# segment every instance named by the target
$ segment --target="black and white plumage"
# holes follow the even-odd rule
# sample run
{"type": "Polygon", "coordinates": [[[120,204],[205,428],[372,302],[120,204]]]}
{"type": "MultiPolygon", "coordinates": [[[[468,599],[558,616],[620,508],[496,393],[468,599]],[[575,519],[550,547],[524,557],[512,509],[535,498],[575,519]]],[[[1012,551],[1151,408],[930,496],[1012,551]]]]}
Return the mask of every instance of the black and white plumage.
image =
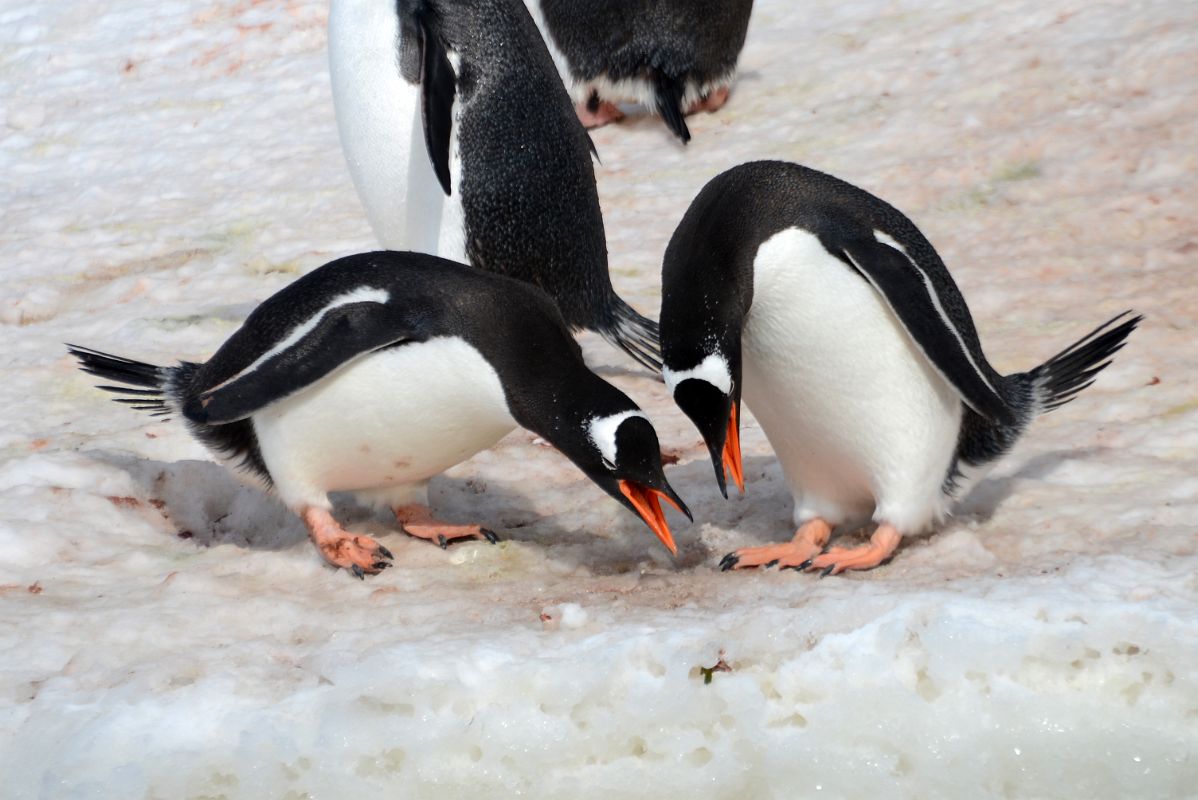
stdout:
{"type": "Polygon", "coordinates": [[[744,45],[753,0],[527,0],[542,27],[558,67],[585,124],[599,125],[620,117],[612,104],[624,101],[642,102],[660,113],[672,132],[685,143],[691,138],[684,116],[699,110],[716,110],[724,101],[734,79],[738,57],[744,45]],[[610,110],[605,114],[599,109],[606,105],[610,110]]]}
{"type": "Polygon", "coordinates": [[[789,162],[753,162],[733,168],[710,181],[692,203],[674,234],[664,258],[661,324],[665,380],[676,401],[698,426],[710,449],[721,489],[725,489],[725,468],[739,476],[740,448],[733,446],[741,396],[757,418],[778,456],[795,498],[796,542],[730,554],[723,566],[751,566],[771,562],[822,569],[866,568],[889,556],[901,535],[927,530],[1020,437],[1034,417],[1072,400],[1107,364],[1142,318],[1122,313],[1033,370],[1003,376],[993,369],[983,352],[965,301],[932,245],[902,213],[868,193],[835,178],[789,162]],[[831,526],[871,517],[880,525],[869,549],[819,554],[831,526]]]}
{"type": "MultiPolygon", "coordinates": [[[[100,387],[124,395],[117,400],[157,414],[182,414],[192,433],[212,451],[239,462],[269,481],[285,504],[303,516],[310,530],[328,522],[329,491],[352,491],[369,501],[395,508],[426,503],[425,488],[430,477],[490,446],[519,424],[537,433],[560,450],[602,488],[640,515],[670,549],[674,546],[657,498],[663,497],[686,509],[664,478],[655,430],[632,400],[585,367],[579,349],[551,300],[542,292],[516,281],[424,254],[379,252],[341,258],[304,276],[262,303],[209,361],[162,368],[75,346],[70,348],[84,370],[120,385],[100,387]]],[[[365,554],[358,565],[367,573],[380,562],[365,554]]]]}
{"type": "Polygon", "coordinates": [[[593,144],[579,123],[547,49],[521,0],[332,0],[329,31],[330,69],[341,141],[357,189],[379,240],[386,248],[423,250],[530,283],[550,294],[570,328],[596,331],[642,364],[657,369],[659,349],[656,323],[639,314],[615,293],[610,281],[606,243],[592,160],[593,144]]]}

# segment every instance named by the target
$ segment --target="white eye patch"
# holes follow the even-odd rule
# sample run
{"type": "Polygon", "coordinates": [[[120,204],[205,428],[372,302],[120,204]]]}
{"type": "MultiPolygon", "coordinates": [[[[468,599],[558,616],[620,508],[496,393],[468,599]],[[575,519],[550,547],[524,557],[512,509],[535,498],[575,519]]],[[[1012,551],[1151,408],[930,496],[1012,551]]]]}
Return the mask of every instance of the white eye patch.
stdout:
{"type": "Polygon", "coordinates": [[[699,365],[689,370],[675,372],[667,367],[663,367],[662,374],[668,389],[671,395],[680,383],[688,379],[697,379],[702,380],[710,384],[726,395],[731,394],[732,380],[728,364],[724,357],[716,353],[707,356],[699,365]]]}
{"type": "Polygon", "coordinates": [[[604,459],[614,466],[617,460],[617,452],[616,435],[620,425],[628,418],[637,417],[648,419],[640,410],[631,410],[603,417],[596,417],[587,421],[586,425],[589,438],[604,459]]]}

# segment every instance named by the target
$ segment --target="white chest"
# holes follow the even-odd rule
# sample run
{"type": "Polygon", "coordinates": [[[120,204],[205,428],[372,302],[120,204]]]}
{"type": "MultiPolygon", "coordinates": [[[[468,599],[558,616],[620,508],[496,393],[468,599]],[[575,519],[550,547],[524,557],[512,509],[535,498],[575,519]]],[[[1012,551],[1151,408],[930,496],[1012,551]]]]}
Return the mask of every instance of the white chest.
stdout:
{"type": "Polygon", "coordinates": [[[813,494],[848,511],[859,511],[901,495],[920,506],[936,499],[954,452],[962,407],[954,390],[930,366],[871,286],[842,262],[828,254],[815,236],[797,227],[775,234],[760,247],[754,263],[754,298],[743,336],[743,398],[762,426],[797,493],[813,494]]]}
{"type": "Polygon", "coordinates": [[[460,260],[461,212],[456,194],[447,199],[435,177],[425,143],[421,118],[421,88],[404,80],[399,71],[399,26],[395,0],[332,0],[329,15],[328,41],[330,74],[337,124],[349,171],[377,239],[385,248],[435,253],[460,260]]]}
{"type": "Polygon", "coordinates": [[[422,482],[497,442],[517,425],[510,415],[497,374],[475,349],[459,338],[446,337],[380,351],[342,368],[314,385],[253,415],[263,456],[285,502],[288,483],[328,491],[351,491],[422,482]]]}

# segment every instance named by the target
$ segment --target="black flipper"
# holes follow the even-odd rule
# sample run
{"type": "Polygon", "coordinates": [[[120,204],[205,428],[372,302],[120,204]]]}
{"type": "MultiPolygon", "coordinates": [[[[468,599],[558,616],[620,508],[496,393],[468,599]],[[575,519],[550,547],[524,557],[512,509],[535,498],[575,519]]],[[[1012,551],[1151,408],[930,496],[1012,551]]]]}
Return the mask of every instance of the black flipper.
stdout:
{"type": "Polygon", "coordinates": [[[187,400],[183,413],[194,422],[215,425],[243,419],[269,404],[305,388],[356,358],[382,348],[410,341],[422,341],[428,337],[414,329],[409,318],[393,306],[372,302],[358,302],[337,307],[325,313],[313,329],[275,355],[231,381],[187,400]]]}
{"type": "Polygon", "coordinates": [[[685,121],[684,115],[681,105],[685,90],[684,81],[666,75],[659,71],[655,71],[655,95],[657,109],[672,132],[685,144],[690,140],[691,135],[685,121]]]}
{"type": "Polygon", "coordinates": [[[996,388],[1001,378],[970,351],[962,335],[947,316],[931,282],[922,270],[906,255],[893,247],[875,240],[855,239],[838,243],[853,266],[879,293],[914,341],[931,363],[958,392],[965,403],[989,420],[1008,425],[1015,424],[1019,417],[996,388]]]}
{"type": "Polygon", "coordinates": [[[397,0],[397,10],[400,26],[398,61],[401,76],[409,83],[413,85],[419,85],[422,70],[423,52],[422,34],[411,13],[405,13],[403,6],[405,0],[397,0]]]}
{"type": "Polygon", "coordinates": [[[422,115],[426,146],[435,173],[446,195],[451,195],[451,184],[449,163],[450,141],[452,129],[452,112],[456,91],[456,77],[444,46],[422,16],[417,15],[415,21],[421,52],[422,115]]]}

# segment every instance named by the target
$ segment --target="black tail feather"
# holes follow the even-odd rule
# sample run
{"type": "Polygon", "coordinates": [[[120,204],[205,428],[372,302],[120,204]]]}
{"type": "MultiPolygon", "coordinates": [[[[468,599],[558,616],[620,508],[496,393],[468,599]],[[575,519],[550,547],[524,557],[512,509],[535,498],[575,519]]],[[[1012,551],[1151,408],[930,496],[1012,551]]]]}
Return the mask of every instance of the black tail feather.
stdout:
{"type": "Polygon", "coordinates": [[[79,346],[67,344],[68,351],[77,358],[83,371],[95,376],[126,385],[96,385],[99,389],[121,395],[113,400],[140,410],[153,412],[153,416],[165,416],[171,413],[167,404],[165,386],[170,373],[169,369],[146,363],[131,360],[79,346]]]}
{"type": "Polygon", "coordinates": [[[685,91],[685,86],[684,82],[676,78],[665,75],[660,70],[655,73],[655,95],[657,109],[672,132],[685,144],[690,140],[691,135],[685,121],[684,113],[682,107],[682,101],[685,91]]]}
{"type": "Polygon", "coordinates": [[[599,331],[608,341],[626,353],[632,358],[653,372],[659,372],[661,368],[660,341],[658,323],[640,314],[620,300],[612,324],[607,328],[599,331]]]}
{"type": "Polygon", "coordinates": [[[1095,380],[1097,374],[1111,363],[1112,356],[1126,344],[1127,338],[1143,319],[1142,315],[1130,316],[1133,312],[1129,310],[1114,317],[1027,374],[1033,387],[1034,396],[1042,413],[1053,410],[1071,401],[1095,380]]]}

